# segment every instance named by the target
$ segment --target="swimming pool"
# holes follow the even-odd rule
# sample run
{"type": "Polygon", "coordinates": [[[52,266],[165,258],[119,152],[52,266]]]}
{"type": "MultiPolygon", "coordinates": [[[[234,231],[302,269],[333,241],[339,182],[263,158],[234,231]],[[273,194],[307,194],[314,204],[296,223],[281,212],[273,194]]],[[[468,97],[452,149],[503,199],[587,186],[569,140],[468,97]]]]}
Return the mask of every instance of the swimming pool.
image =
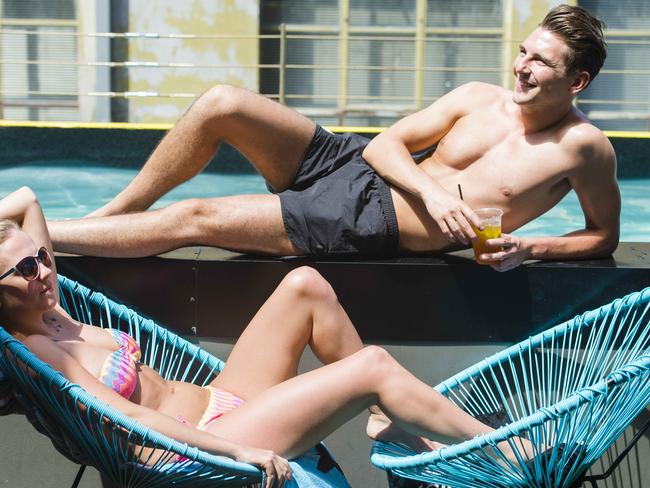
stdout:
{"type": "MultiPolygon", "coordinates": [[[[0,197],[24,185],[30,186],[36,193],[42,205],[47,218],[56,219],[81,217],[110,200],[135,176],[137,169],[58,165],[50,163],[46,165],[25,165],[0,170],[0,197]]],[[[155,207],[161,207],[182,199],[200,196],[216,197],[237,194],[267,193],[263,179],[255,174],[201,173],[195,178],[175,189],[156,203],[155,207]]],[[[650,179],[620,180],[620,185],[623,202],[621,221],[621,240],[631,242],[650,242],[650,179]]],[[[542,235],[559,235],[583,227],[584,221],[575,193],[571,192],[554,208],[541,217],[521,228],[516,233],[523,236],[542,235]]]]}

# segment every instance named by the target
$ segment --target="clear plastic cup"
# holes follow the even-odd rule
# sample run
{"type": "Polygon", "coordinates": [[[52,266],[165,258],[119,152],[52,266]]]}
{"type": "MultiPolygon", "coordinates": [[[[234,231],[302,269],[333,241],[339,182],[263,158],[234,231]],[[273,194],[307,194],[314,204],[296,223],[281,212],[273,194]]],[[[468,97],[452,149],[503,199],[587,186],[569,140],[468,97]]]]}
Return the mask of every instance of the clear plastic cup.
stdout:
{"type": "Polygon", "coordinates": [[[478,238],[472,242],[476,262],[480,264],[491,264],[491,262],[480,258],[481,254],[488,253],[492,253],[500,251],[502,247],[496,246],[490,246],[485,243],[489,239],[501,237],[501,219],[504,212],[498,208],[480,208],[473,210],[480,220],[483,231],[472,226],[478,238]]]}

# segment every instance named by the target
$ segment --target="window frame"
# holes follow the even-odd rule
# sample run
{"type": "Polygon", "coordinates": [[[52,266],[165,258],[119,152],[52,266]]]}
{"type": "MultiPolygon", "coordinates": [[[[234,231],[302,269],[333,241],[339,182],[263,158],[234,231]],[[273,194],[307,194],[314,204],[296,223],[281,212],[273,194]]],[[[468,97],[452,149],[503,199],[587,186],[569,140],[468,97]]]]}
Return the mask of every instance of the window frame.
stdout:
{"type": "MultiPolygon", "coordinates": [[[[24,97],[24,103],[12,101],[7,102],[7,95],[3,84],[4,76],[5,62],[4,58],[0,64],[0,119],[4,119],[4,109],[8,106],[17,107],[34,108],[38,110],[42,108],[49,108],[57,106],[73,107],[79,110],[79,93],[67,94],[65,95],[76,95],[75,102],[67,103],[63,100],[59,103],[55,104],[49,103],[37,99],[30,103],[30,98],[49,94],[45,92],[31,92],[28,88],[23,92],[19,92],[9,95],[9,97],[24,97]]],[[[0,34],[4,33],[6,28],[21,27],[68,27],[73,28],[74,33],[69,35],[77,35],[80,30],[79,2],[74,2],[75,19],[8,19],[3,15],[5,0],[0,0],[0,34]]],[[[0,35],[0,55],[2,57],[3,49],[3,40],[4,36],[0,35]]],[[[77,58],[79,53],[79,46],[77,46],[77,58]]],[[[26,58],[25,63],[30,62],[26,58]]],[[[34,119],[30,115],[29,120],[34,119]]],[[[40,119],[40,115],[35,119],[40,119]]]]}
{"type": "MultiPolygon", "coordinates": [[[[435,101],[436,97],[427,97],[424,90],[426,72],[449,69],[445,67],[431,68],[425,66],[427,44],[435,42],[449,42],[449,40],[437,40],[435,36],[458,35],[457,41],[476,42],[482,36],[490,37],[489,41],[501,43],[501,56],[496,61],[501,65],[493,69],[501,74],[500,79],[503,86],[507,86],[510,78],[509,66],[513,49],[510,44],[518,45],[511,41],[513,29],[512,18],[513,0],[501,0],[502,12],[502,24],[498,27],[473,28],[463,27],[427,27],[427,0],[415,0],[415,25],[407,27],[363,26],[355,26],[350,24],[350,0],[338,0],[338,25],[283,23],[276,27],[279,34],[278,93],[266,96],[277,97],[280,103],[286,104],[288,100],[304,99],[321,100],[332,97],[315,94],[294,96],[286,91],[286,72],[290,69],[315,69],[306,66],[286,64],[287,41],[305,39],[338,40],[338,66],[324,66],[324,68],[338,70],[338,89],[336,95],[336,109],[321,109],[291,104],[292,107],[311,116],[335,116],[339,125],[345,125],[345,118],[356,113],[370,113],[370,117],[377,117],[379,112],[398,118],[414,110],[418,110],[435,101]],[[413,96],[406,101],[389,105],[382,103],[383,96],[368,97],[370,103],[364,104],[352,103],[349,91],[350,70],[355,68],[350,65],[350,42],[357,38],[361,40],[388,40],[388,36],[397,36],[395,40],[415,43],[414,65],[409,68],[399,68],[414,72],[413,96]],[[468,35],[473,37],[466,39],[461,38],[468,35]]],[[[392,70],[391,66],[372,67],[379,70],[392,70]]]]}

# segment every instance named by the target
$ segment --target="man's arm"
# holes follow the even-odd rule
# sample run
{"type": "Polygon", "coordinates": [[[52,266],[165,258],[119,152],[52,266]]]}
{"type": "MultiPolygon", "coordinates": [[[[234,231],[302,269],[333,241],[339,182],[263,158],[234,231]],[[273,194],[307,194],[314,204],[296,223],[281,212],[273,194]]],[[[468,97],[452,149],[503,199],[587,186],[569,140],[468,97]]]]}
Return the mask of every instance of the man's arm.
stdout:
{"type": "Polygon", "coordinates": [[[569,183],[577,194],[585,219],[585,228],[557,237],[538,237],[520,238],[510,235],[503,235],[502,238],[489,240],[488,244],[505,247],[503,252],[489,254],[485,256],[500,261],[492,267],[500,272],[511,269],[528,259],[553,260],[595,258],[609,256],[616,249],[619,239],[620,212],[621,206],[620,193],[616,179],[616,160],[614,151],[610,143],[601,133],[597,144],[589,146],[583,150],[580,156],[582,163],[577,165],[569,176],[569,183]]]}
{"type": "Polygon", "coordinates": [[[364,159],[385,179],[393,185],[414,195],[423,201],[428,211],[446,236],[453,242],[457,240],[467,244],[475,235],[469,223],[479,224],[479,220],[470,207],[456,195],[452,195],[445,190],[413,161],[410,153],[429,147],[437,143],[468,110],[477,92],[485,89],[481,83],[470,83],[457,88],[439,99],[427,108],[404,118],[377,136],[368,144],[363,153],[364,159]]]}

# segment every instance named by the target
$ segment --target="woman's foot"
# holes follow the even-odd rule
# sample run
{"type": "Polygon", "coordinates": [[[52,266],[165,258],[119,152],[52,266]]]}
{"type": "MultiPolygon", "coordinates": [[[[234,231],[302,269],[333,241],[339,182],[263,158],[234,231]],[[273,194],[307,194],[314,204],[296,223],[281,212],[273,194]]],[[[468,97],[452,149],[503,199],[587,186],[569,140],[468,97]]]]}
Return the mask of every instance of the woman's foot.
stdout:
{"type": "MultiPolygon", "coordinates": [[[[543,470],[550,473],[551,479],[555,485],[555,479],[559,476],[561,480],[565,480],[575,465],[581,463],[586,455],[586,451],[584,441],[579,443],[571,444],[562,443],[546,448],[537,454],[534,458],[532,457],[524,463],[528,471],[534,472],[534,466],[536,461],[540,464],[543,470]],[[565,466],[560,470],[556,467],[561,463],[565,466]]],[[[583,479],[587,470],[583,468],[576,482],[578,486],[582,484],[579,480],[583,479]]]]}
{"type": "Polygon", "coordinates": [[[516,445],[514,447],[506,441],[496,444],[504,457],[511,463],[516,466],[521,466],[521,464],[533,459],[537,455],[539,455],[539,449],[535,449],[530,441],[522,437],[516,437],[511,440],[516,445]]]}

